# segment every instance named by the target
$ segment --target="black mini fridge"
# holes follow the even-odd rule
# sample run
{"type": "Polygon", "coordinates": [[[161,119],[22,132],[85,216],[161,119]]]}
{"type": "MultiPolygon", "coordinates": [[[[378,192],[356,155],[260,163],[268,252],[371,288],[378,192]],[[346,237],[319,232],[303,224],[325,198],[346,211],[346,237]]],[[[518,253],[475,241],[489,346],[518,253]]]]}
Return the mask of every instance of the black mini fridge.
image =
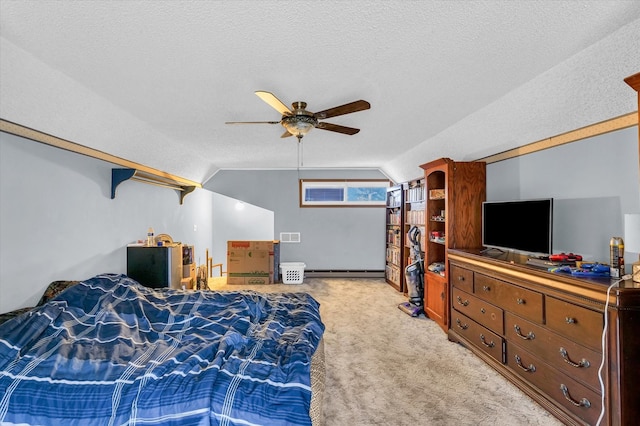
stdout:
{"type": "Polygon", "coordinates": [[[155,288],[162,288],[166,287],[179,289],[182,277],[182,246],[178,244],[173,246],[150,247],[146,246],[127,246],[127,275],[141,284],[148,287],[155,288]]]}

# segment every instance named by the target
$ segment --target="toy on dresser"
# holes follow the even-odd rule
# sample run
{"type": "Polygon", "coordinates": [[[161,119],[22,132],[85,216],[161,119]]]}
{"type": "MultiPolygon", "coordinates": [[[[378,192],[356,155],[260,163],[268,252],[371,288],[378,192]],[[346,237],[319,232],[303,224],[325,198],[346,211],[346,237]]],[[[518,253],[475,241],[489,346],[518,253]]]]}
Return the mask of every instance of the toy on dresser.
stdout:
{"type": "Polygon", "coordinates": [[[568,265],[556,267],[549,268],[549,272],[571,274],[572,276],[587,277],[609,277],[610,270],[609,266],[598,263],[581,263],[579,267],[568,266],[568,265]]]}
{"type": "Polygon", "coordinates": [[[564,253],[550,255],[548,260],[555,262],[566,263],[568,262],[573,263],[577,261],[582,261],[582,256],[577,254],[571,253],[566,254],[563,252],[564,253]]]}

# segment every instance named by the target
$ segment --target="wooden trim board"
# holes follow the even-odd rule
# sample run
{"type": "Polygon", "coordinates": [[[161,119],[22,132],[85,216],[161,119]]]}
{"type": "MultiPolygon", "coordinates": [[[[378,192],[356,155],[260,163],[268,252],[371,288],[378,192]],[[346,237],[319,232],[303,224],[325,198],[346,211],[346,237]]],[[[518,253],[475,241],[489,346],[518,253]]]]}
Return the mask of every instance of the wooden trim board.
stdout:
{"type": "Polygon", "coordinates": [[[584,127],[555,136],[521,146],[513,149],[489,156],[478,159],[475,161],[483,161],[489,164],[528,154],[591,137],[638,125],[638,112],[633,112],[628,114],[584,127]]]}
{"type": "Polygon", "coordinates": [[[91,148],[45,133],[0,118],[0,131],[18,136],[55,147],[101,160],[128,168],[135,169],[156,176],[187,186],[193,186],[201,189],[203,184],[193,181],[177,176],[131,161],[91,148]]]}
{"type": "MultiPolygon", "coordinates": [[[[638,111],[590,125],[585,127],[547,138],[496,154],[481,158],[474,161],[483,161],[489,164],[528,154],[591,137],[638,125],[638,111]]],[[[125,167],[132,168],[179,182],[186,185],[202,188],[200,183],[183,178],[97,150],[32,129],[0,118],[0,131],[8,133],[77,153],[125,167]]]]}

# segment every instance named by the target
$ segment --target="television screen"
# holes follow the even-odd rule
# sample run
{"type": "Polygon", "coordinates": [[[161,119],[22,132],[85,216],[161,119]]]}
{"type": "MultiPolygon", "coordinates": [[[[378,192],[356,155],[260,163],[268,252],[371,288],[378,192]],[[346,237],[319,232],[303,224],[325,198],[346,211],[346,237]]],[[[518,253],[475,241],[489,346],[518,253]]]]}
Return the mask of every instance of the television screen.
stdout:
{"type": "Polygon", "coordinates": [[[553,206],[553,199],[537,199],[535,200],[527,200],[484,202],[482,209],[482,243],[485,247],[534,253],[550,254],[552,250],[553,206]]]}

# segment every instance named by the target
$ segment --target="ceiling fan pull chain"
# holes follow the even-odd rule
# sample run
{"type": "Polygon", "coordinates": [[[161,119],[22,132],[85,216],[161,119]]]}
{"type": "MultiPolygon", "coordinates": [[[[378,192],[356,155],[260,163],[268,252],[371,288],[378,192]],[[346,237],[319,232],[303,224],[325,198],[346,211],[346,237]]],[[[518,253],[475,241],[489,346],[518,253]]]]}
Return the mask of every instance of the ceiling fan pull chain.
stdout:
{"type": "Polygon", "coordinates": [[[302,167],[303,165],[303,160],[302,141],[302,135],[297,135],[298,145],[297,150],[298,158],[298,162],[297,160],[298,167],[302,167]]]}

